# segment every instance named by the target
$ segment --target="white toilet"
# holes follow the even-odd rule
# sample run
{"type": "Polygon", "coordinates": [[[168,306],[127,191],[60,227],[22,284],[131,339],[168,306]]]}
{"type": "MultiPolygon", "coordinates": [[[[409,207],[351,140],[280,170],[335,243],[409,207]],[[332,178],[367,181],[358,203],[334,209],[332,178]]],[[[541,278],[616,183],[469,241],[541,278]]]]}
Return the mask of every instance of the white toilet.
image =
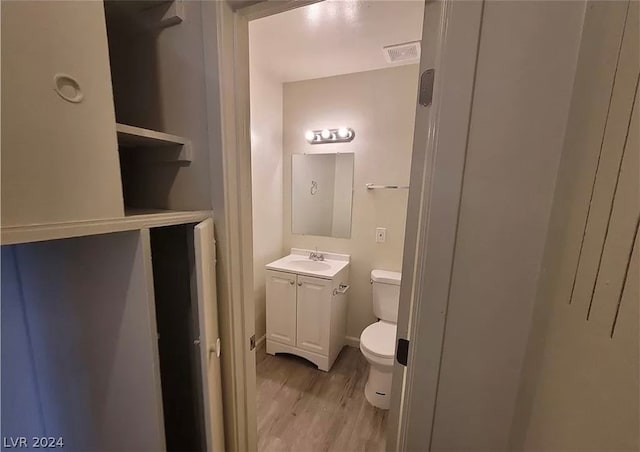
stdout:
{"type": "Polygon", "coordinates": [[[397,272],[393,272],[382,270],[371,270],[373,312],[381,320],[368,326],[362,333],[360,339],[360,349],[370,365],[369,376],[365,388],[365,397],[373,405],[382,409],[389,409],[395,349],[396,328],[398,311],[401,274],[397,272]]]}

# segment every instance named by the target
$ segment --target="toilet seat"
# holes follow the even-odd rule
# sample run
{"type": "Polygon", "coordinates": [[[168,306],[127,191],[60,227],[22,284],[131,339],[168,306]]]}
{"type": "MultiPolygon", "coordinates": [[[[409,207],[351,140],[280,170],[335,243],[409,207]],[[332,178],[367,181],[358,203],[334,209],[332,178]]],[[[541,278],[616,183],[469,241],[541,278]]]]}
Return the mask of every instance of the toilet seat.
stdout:
{"type": "Polygon", "coordinates": [[[384,321],[379,321],[368,326],[362,333],[360,339],[360,346],[363,351],[376,357],[388,360],[393,360],[395,353],[395,343],[397,324],[384,321]]]}

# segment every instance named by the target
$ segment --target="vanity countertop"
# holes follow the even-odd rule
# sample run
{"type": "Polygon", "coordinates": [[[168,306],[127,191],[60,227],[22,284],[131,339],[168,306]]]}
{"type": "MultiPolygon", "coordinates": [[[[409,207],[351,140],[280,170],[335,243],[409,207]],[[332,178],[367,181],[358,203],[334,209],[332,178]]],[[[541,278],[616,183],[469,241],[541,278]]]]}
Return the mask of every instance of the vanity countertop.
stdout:
{"type": "Polygon", "coordinates": [[[350,264],[350,255],[338,254],[320,251],[318,252],[324,255],[324,261],[316,261],[309,259],[309,254],[314,250],[307,250],[292,248],[290,254],[266,265],[266,269],[291,273],[302,275],[327,279],[332,279],[342,270],[350,264]]]}

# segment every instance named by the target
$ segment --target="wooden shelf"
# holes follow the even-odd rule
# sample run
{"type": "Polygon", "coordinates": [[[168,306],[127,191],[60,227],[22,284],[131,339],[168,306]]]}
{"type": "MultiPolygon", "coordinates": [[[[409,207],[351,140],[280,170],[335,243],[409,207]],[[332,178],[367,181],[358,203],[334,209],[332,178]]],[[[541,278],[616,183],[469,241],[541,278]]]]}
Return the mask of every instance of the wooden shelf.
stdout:
{"type": "Polygon", "coordinates": [[[109,0],[105,2],[105,10],[108,17],[113,18],[118,16],[131,18],[133,15],[137,19],[138,25],[150,30],[158,28],[164,28],[179,24],[184,21],[184,0],[109,0]]]}
{"type": "Polygon", "coordinates": [[[106,5],[111,8],[112,7],[116,7],[131,14],[138,14],[155,7],[159,7],[167,4],[171,2],[171,0],[128,0],[123,2],[116,0],[107,0],[106,5]]]}
{"type": "Polygon", "coordinates": [[[211,211],[182,211],[160,210],[128,210],[124,217],[96,220],[26,226],[10,227],[1,229],[1,244],[5,245],[50,240],[127,231],[141,229],[199,222],[213,215],[211,211]]]}
{"type": "Polygon", "coordinates": [[[191,141],[186,138],[174,135],[143,128],[117,123],[116,127],[118,143],[121,148],[148,148],[161,149],[156,160],[163,161],[184,161],[191,162],[192,158],[191,145],[191,141]],[[166,150],[170,152],[163,152],[166,150]]]}

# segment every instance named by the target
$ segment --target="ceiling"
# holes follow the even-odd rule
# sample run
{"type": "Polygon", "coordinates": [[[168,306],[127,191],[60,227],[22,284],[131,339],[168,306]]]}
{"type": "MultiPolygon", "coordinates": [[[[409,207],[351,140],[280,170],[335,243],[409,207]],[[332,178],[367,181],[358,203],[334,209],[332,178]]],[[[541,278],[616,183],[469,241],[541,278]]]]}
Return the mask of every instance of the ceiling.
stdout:
{"type": "Polygon", "coordinates": [[[303,80],[391,67],[408,63],[388,63],[382,51],[383,46],[421,40],[424,0],[328,0],[249,22],[251,65],[266,73],[272,78],[282,82],[303,80]]]}

